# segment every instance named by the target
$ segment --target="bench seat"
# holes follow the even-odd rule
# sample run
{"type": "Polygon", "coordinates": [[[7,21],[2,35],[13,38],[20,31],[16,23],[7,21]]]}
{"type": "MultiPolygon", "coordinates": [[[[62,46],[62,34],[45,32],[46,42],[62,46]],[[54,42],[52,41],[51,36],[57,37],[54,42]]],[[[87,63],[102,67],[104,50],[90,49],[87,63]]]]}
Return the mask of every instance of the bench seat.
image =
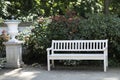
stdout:
{"type": "Polygon", "coordinates": [[[51,54],[49,57],[49,59],[60,60],[103,60],[104,59],[104,55],[102,54],[51,54]]]}

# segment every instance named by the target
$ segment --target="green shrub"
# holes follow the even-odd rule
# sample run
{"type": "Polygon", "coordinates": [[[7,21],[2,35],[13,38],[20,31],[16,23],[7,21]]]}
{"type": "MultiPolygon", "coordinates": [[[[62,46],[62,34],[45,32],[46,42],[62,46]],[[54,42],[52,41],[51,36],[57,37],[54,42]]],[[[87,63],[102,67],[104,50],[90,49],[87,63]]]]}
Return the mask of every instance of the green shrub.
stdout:
{"type": "MultiPolygon", "coordinates": [[[[23,59],[24,63],[28,64],[32,64],[37,62],[38,63],[46,62],[41,60],[45,60],[46,58],[46,54],[42,54],[47,52],[46,51],[45,49],[47,44],[46,40],[47,40],[45,36],[46,36],[46,22],[43,18],[39,18],[35,20],[33,26],[32,24],[33,28],[34,29],[32,29],[30,34],[25,37],[24,37],[25,43],[23,47],[26,49],[23,53],[23,59]]],[[[21,35],[25,36],[23,35],[27,35],[25,34],[21,34],[21,35]]],[[[23,38],[22,36],[21,38],[23,38]]]]}
{"type": "MultiPolygon", "coordinates": [[[[100,14],[93,14],[95,15],[90,15],[89,14],[88,19],[85,19],[81,21],[79,27],[80,28],[79,32],[80,30],[79,34],[80,34],[82,39],[108,39],[109,41],[109,45],[108,43],[109,49],[109,59],[111,60],[115,60],[116,62],[120,62],[120,18],[114,15],[104,16],[106,15],[100,14]]],[[[116,63],[116,64],[120,64],[120,63],[116,63]]]]}
{"type": "Polygon", "coordinates": [[[41,63],[45,62],[46,64],[46,48],[50,47],[51,45],[51,41],[54,39],[73,39],[73,38],[78,36],[76,35],[75,35],[77,31],[77,28],[78,24],[76,23],[79,23],[79,18],[76,16],[74,11],[70,13],[75,16],[71,16],[71,14],[69,14],[69,12],[65,15],[67,16],[56,16],[52,17],[52,21],[51,23],[47,23],[46,25],[46,20],[45,20],[41,18],[40,18],[34,22],[33,26],[35,26],[35,28],[31,30],[31,35],[30,33],[29,40],[25,42],[27,43],[25,45],[27,49],[27,53],[23,59],[25,63],[30,64],[36,62],[41,63]],[[75,25],[76,27],[73,26],[75,25]]]}
{"type": "Polygon", "coordinates": [[[54,16],[52,19],[52,21],[48,26],[46,30],[47,30],[47,35],[46,33],[47,38],[51,41],[52,40],[57,40],[55,39],[59,40],[57,39],[63,40],[70,39],[68,40],[73,39],[80,39],[78,38],[79,36],[78,31],[79,33],[78,29],[79,31],[78,27],[79,28],[80,17],[78,17],[74,11],[69,11],[65,14],[67,15],[62,15],[54,16]]]}
{"type": "MultiPolygon", "coordinates": [[[[106,16],[102,14],[97,14],[91,15],[91,14],[87,16],[87,19],[85,19],[81,17],[76,16],[76,14],[73,10],[72,12],[67,11],[69,12],[65,14],[67,15],[61,15],[55,16],[52,18],[52,22],[46,25],[47,24],[43,21],[42,23],[40,19],[38,22],[35,22],[35,28],[33,29],[28,41],[27,40],[26,45],[28,52],[27,56],[25,58],[26,63],[34,63],[32,62],[46,63],[46,48],[50,47],[51,45],[51,41],[54,40],[60,39],[61,40],[65,39],[66,40],[76,40],[83,39],[81,40],[88,39],[86,40],[92,39],[96,40],[97,39],[108,39],[109,41],[109,55],[110,63],[113,62],[113,61],[118,62],[120,62],[120,18],[117,17],[112,15],[106,16]],[[73,16],[70,15],[72,14],[73,16]]],[[[120,64],[120,63],[116,63],[116,64],[120,64]]],[[[112,65],[114,63],[110,64],[112,65]]]]}

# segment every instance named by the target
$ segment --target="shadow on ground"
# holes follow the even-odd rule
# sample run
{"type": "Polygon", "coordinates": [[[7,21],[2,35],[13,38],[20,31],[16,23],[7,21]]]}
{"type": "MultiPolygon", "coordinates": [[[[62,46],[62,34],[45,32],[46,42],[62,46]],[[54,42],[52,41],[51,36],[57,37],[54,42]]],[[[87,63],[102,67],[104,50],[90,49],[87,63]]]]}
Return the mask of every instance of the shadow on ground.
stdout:
{"type": "Polygon", "coordinates": [[[82,67],[78,68],[70,67],[59,67],[57,66],[56,68],[52,68],[52,70],[51,71],[47,71],[46,68],[47,67],[39,67],[35,68],[31,67],[27,67],[15,69],[1,69],[0,72],[0,80],[120,80],[120,68],[109,68],[107,72],[103,72],[103,69],[101,68],[96,68],[92,67],[94,68],[87,66],[89,67],[82,67]]]}

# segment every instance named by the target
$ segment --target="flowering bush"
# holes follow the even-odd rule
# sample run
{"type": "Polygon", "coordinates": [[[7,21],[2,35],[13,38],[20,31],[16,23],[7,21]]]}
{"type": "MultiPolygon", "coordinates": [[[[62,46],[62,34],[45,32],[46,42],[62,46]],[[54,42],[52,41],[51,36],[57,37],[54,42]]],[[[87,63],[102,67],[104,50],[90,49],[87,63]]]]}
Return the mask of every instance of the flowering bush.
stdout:
{"type": "Polygon", "coordinates": [[[0,36],[0,49],[1,53],[0,54],[4,53],[5,49],[5,45],[4,47],[3,42],[5,42],[9,40],[9,36],[7,34],[5,30],[3,30],[1,35],[0,36]]]}
{"type": "MultiPolygon", "coordinates": [[[[68,10],[69,11],[65,14],[67,15],[58,15],[51,17],[52,21],[51,23],[46,24],[46,22],[44,18],[37,18],[39,19],[34,22],[34,29],[31,30],[31,34],[27,38],[26,44],[27,54],[26,54],[24,59],[25,63],[29,63],[30,64],[36,62],[42,63],[46,62],[46,48],[50,47],[51,45],[51,41],[54,40],[77,40],[84,39],[88,40],[92,39],[96,40],[97,39],[108,39],[109,41],[109,58],[109,63],[114,64],[120,65],[120,18],[116,16],[111,15],[107,16],[103,15],[104,14],[99,14],[89,15],[88,14],[87,19],[85,19],[76,15],[76,14],[73,10],[72,12],[68,10]]],[[[72,63],[74,63],[73,61],[72,63]]],[[[66,65],[66,62],[65,63],[66,65]]]]}
{"type": "Polygon", "coordinates": [[[79,27],[80,17],[77,16],[74,11],[70,11],[68,10],[66,14],[67,15],[59,15],[52,17],[52,21],[51,24],[48,25],[47,31],[47,35],[50,40],[50,41],[54,39],[78,39],[78,35],[80,34],[77,34],[79,29],[78,30],[79,27]]]}
{"type": "Polygon", "coordinates": [[[39,54],[42,54],[44,52],[40,50],[44,49],[43,48],[43,44],[46,42],[44,40],[45,36],[46,22],[44,18],[42,17],[38,17],[35,21],[34,19],[34,24],[32,25],[31,32],[29,32],[29,36],[28,34],[20,34],[23,36],[24,36],[25,43],[24,46],[25,50],[26,49],[23,55],[23,59],[24,63],[29,64],[35,63],[38,62],[40,63],[40,59],[45,58],[39,54]],[[24,35],[28,35],[26,36],[24,35]]]}
{"type": "Polygon", "coordinates": [[[5,42],[9,40],[9,36],[7,34],[5,30],[3,30],[1,35],[0,36],[0,67],[4,67],[4,63],[6,62],[5,55],[6,57],[5,50],[5,45],[4,47],[3,42],[5,42]]]}
{"type": "Polygon", "coordinates": [[[74,13],[76,12],[72,12],[70,11],[65,15],[60,15],[54,16],[48,19],[46,18],[40,17],[39,16],[37,20],[35,20],[33,26],[35,27],[31,30],[31,34],[27,38],[25,45],[25,46],[27,50],[26,54],[23,57],[24,62],[28,64],[31,64],[35,62],[36,64],[36,62],[41,63],[46,62],[46,47],[47,49],[50,45],[52,40],[55,39],[77,39],[78,25],[78,24],[80,20],[80,18],[74,13]],[[70,13],[72,14],[67,14],[70,13]],[[52,23],[51,21],[52,19],[52,23]],[[74,16],[71,16],[72,15],[74,16]]]}

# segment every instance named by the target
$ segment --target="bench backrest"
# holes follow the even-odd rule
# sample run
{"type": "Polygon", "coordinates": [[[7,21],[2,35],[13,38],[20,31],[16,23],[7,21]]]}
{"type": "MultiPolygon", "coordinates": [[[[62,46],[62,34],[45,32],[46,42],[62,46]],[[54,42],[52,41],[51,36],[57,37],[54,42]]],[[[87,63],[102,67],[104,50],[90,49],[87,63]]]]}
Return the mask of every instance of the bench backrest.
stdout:
{"type": "Polygon", "coordinates": [[[108,45],[108,40],[52,40],[52,50],[55,51],[102,51],[106,49],[108,45]]]}

